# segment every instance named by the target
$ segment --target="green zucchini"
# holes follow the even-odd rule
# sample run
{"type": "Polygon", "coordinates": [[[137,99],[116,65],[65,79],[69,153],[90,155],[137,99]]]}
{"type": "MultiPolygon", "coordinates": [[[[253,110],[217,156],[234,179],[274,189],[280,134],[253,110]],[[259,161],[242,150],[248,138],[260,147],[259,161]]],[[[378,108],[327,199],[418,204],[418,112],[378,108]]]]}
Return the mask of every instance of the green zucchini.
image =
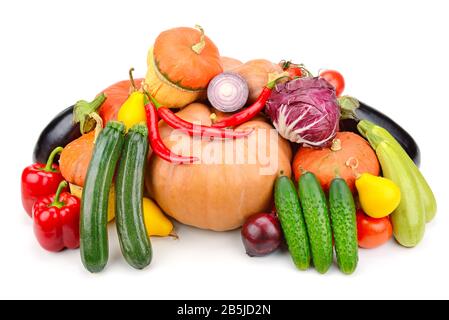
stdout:
{"type": "Polygon", "coordinates": [[[323,274],[327,272],[333,263],[333,253],[332,234],[327,203],[325,195],[320,184],[314,174],[309,172],[304,172],[300,178],[299,183],[299,190],[300,200],[303,210],[311,247],[312,258],[315,268],[318,272],[323,274]]]}
{"type": "Polygon", "coordinates": [[[377,147],[376,152],[380,162],[384,176],[397,184],[401,190],[401,201],[397,209],[390,215],[393,226],[394,235],[397,241],[402,245],[406,247],[414,247],[418,245],[424,236],[425,231],[426,215],[425,205],[421,197],[420,191],[417,180],[415,178],[412,169],[403,162],[393,146],[387,141],[382,141],[377,147]]]}
{"type": "Polygon", "coordinates": [[[152,257],[152,252],[151,243],[145,227],[143,215],[143,198],[144,170],[147,159],[148,145],[148,132],[147,127],[143,124],[139,124],[132,127],[126,136],[115,185],[116,189],[116,223],[118,235],[122,253],[126,261],[133,267],[137,269],[142,269],[146,267],[150,264],[152,257]]]}
{"type": "Polygon", "coordinates": [[[108,204],[109,194],[113,178],[123,145],[125,128],[123,124],[119,122],[112,121],[107,124],[96,140],[95,146],[88,170],[83,191],[81,206],[80,241],[80,249],[82,262],[87,270],[93,273],[101,272],[107,264],[109,253],[107,227],[108,204]]]}
{"type": "Polygon", "coordinates": [[[401,201],[398,208],[391,215],[395,239],[402,245],[406,247],[414,247],[418,245],[424,236],[425,230],[425,224],[433,219],[436,213],[437,206],[435,198],[430,188],[417,167],[391,135],[384,129],[367,121],[361,121],[358,126],[358,130],[369,142],[375,150],[382,168],[383,175],[397,184],[401,190],[401,201]]]}
{"type": "Polygon", "coordinates": [[[432,190],[421,172],[413,161],[399,143],[387,130],[368,121],[364,120],[359,123],[358,128],[361,134],[367,138],[375,150],[380,141],[386,140],[386,141],[390,142],[391,147],[396,151],[397,155],[403,163],[403,166],[408,166],[413,177],[416,181],[416,186],[419,191],[419,196],[422,200],[424,206],[427,223],[432,221],[436,215],[437,211],[437,204],[435,196],[432,190]]]}
{"type": "Polygon", "coordinates": [[[356,269],[358,262],[358,243],[356,217],[356,209],[352,193],[344,179],[337,178],[332,181],[329,192],[329,203],[333,233],[334,236],[337,260],[338,265],[341,271],[346,274],[352,274],[356,269]]]}
{"type": "Polygon", "coordinates": [[[287,244],[294,263],[299,270],[307,270],[310,266],[310,245],[303,213],[300,205],[296,189],[291,179],[285,176],[281,176],[277,178],[275,186],[275,204],[278,216],[280,220],[287,244]]]}

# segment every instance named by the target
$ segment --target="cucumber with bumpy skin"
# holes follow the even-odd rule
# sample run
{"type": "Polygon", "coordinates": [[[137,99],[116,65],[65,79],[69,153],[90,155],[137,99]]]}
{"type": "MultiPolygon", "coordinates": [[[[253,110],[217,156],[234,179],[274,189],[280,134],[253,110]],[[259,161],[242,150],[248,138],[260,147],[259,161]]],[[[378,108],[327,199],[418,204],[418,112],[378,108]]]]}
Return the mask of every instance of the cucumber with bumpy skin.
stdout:
{"type": "Polygon", "coordinates": [[[148,128],[143,124],[137,124],[130,129],[125,139],[125,143],[120,162],[116,182],[116,224],[122,253],[127,262],[133,267],[137,269],[142,269],[146,267],[151,263],[152,255],[152,249],[150,240],[145,227],[143,213],[143,198],[144,170],[147,159],[148,145],[148,128]]]}
{"type": "Polygon", "coordinates": [[[107,263],[109,255],[107,227],[108,219],[108,206],[109,194],[113,178],[123,145],[125,128],[121,122],[110,121],[97,138],[92,158],[89,165],[82,196],[81,207],[80,240],[80,250],[82,262],[87,270],[93,273],[101,272],[105,267],[107,263]]]}
{"type": "Polygon", "coordinates": [[[299,190],[300,200],[303,210],[309,237],[313,263],[317,271],[323,274],[327,272],[333,263],[333,253],[332,234],[326,197],[320,184],[314,174],[310,172],[306,172],[301,175],[299,182],[299,190]]]}
{"type": "Polygon", "coordinates": [[[291,179],[285,176],[281,176],[277,178],[275,186],[275,204],[277,213],[280,220],[289,251],[292,257],[294,263],[299,270],[307,270],[310,266],[310,257],[311,255],[308,235],[302,210],[299,201],[296,189],[291,179]]]}
{"type": "Polygon", "coordinates": [[[329,203],[332,227],[335,241],[336,254],[338,265],[341,271],[346,274],[352,274],[356,269],[358,261],[358,243],[356,217],[356,208],[354,202],[353,196],[345,180],[340,178],[337,178],[332,181],[329,192],[329,203]]]}

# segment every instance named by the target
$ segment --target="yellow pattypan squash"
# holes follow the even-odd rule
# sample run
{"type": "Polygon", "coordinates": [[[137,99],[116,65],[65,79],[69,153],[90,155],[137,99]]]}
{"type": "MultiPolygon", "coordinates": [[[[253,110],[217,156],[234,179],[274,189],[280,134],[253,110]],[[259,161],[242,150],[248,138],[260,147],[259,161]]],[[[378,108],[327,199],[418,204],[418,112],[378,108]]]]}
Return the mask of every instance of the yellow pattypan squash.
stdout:
{"type": "Polygon", "coordinates": [[[401,192],[399,187],[391,180],[365,173],[360,176],[356,181],[356,187],[358,191],[360,203],[363,210],[367,215],[373,218],[383,218],[389,215],[399,206],[401,199],[401,192]]]}

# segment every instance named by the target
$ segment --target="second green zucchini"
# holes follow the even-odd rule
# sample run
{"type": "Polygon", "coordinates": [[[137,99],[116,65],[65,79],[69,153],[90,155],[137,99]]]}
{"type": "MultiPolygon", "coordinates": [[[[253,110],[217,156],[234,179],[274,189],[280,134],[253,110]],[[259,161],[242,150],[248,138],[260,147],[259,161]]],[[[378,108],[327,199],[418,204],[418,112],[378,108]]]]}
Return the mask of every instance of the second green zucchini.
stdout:
{"type": "Polygon", "coordinates": [[[148,132],[147,127],[143,124],[138,124],[130,129],[125,139],[125,144],[123,149],[116,180],[116,224],[122,253],[127,262],[133,267],[137,269],[143,269],[151,263],[152,255],[152,249],[150,240],[145,227],[143,215],[143,197],[144,175],[145,164],[147,160],[148,144],[148,132]]]}

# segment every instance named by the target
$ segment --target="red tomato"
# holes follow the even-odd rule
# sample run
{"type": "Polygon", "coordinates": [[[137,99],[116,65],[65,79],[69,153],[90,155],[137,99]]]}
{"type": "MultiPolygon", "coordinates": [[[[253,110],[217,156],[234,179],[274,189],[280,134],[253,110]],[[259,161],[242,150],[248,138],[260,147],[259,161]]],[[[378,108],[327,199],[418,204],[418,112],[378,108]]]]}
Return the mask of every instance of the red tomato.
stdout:
{"type": "Polygon", "coordinates": [[[288,72],[290,78],[293,79],[303,77],[303,68],[301,65],[295,64],[290,61],[281,61],[279,64],[283,70],[284,71],[288,72]]]}
{"type": "Polygon", "coordinates": [[[289,74],[290,78],[292,78],[293,79],[302,77],[302,69],[298,67],[290,67],[286,70],[289,74]]]}
{"type": "Polygon", "coordinates": [[[337,97],[339,97],[343,92],[345,87],[345,83],[344,78],[340,72],[333,70],[325,70],[320,73],[320,77],[326,80],[327,81],[335,88],[337,97]]]}
{"type": "Polygon", "coordinates": [[[380,246],[386,243],[391,239],[393,234],[393,230],[391,222],[389,217],[378,219],[372,218],[366,215],[362,210],[357,210],[357,217],[358,239],[359,247],[367,249],[372,249],[380,246]]]}

